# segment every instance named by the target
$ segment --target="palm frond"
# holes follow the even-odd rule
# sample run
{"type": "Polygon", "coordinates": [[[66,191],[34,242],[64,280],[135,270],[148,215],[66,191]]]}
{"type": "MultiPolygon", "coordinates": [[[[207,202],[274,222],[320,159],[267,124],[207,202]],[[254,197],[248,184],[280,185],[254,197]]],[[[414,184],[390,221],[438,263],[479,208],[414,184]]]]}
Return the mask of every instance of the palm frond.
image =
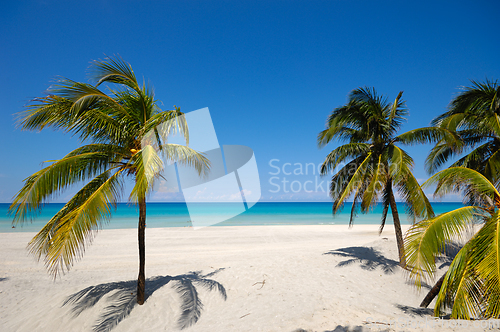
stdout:
{"type": "Polygon", "coordinates": [[[452,192],[458,192],[462,191],[465,200],[471,203],[477,203],[478,206],[485,208],[490,208],[494,205],[495,198],[500,196],[500,194],[494,186],[485,176],[474,170],[462,167],[451,167],[436,174],[426,181],[422,186],[426,187],[432,184],[437,184],[437,185],[434,195],[440,197],[452,192]]]}
{"type": "Polygon", "coordinates": [[[334,202],[333,207],[333,212],[334,214],[340,210],[343,206],[342,201],[339,208],[335,210],[336,203],[341,194],[344,192],[351,178],[353,173],[352,171],[357,169],[360,163],[362,163],[366,156],[362,156],[355,159],[351,161],[341,168],[337,173],[332,176],[329,188],[329,193],[334,202]]]}
{"type": "Polygon", "coordinates": [[[445,140],[449,145],[456,147],[457,149],[461,147],[462,143],[461,139],[457,134],[452,131],[443,128],[435,127],[427,127],[423,128],[420,128],[409,131],[400,135],[395,138],[395,141],[400,142],[407,145],[422,144],[438,142],[445,140]]]}
{"type": "Polygon", "coordinates": [[[54,278],[60,273],[70,269],[73,264],[74,260],[82,256],[87,243],[92,240],[95,231],[99,229],[101,223],[109,218],[111,214],[110,206],[118,201],[122,187],[121,176],[121,171],[111,174],[107,170],[88,183],[70,200],[60,212],[54,216],[38,234],[28,243],[28,248],[31,253],[38,257],[44,256],[45,264],[54,278]]]}
{"type": "Polygon", "coordinates": [[[109,168],[113,162],[122,158],[123,150],[118,147],[112,145],[98,144],[93,144],[78,148],[67,155],[62,159],[55,161],[50,165],[37,172],[24,180],[24,185],[14,198],[9,210],[10,213],[14,213],[14,223],[22,223],[34,217],[38,212],[43,204],[63,190],[76,183],[93,177],[109,168]]]}
{"type": "Polygon", "coordinates": [[[369,207],[376,203],[377,199],[385,181],[383,172],[384,168],[382,161],[382,154],[378,156],[378,159],[374,160],[374,165],[372,165],[373,170],[370,175],[370,180],[369,184],[363,194],[361,205],[361,209],[365,212],[369,210],[369,207]]]}
{"type": "Polygon", "coordinates": [[[428,173],[432,173],[436,171],[448,161],[452,157],[457,153],[455,147],[449,144],[446,141],[442,140],[438,142],[431,150],[425,162],[425,168],[428,173]]]}
{"type": "Polygon", "coordinates": [[[335,200],[334,205],[334,209],[333,207],[334,212],[339,210],[346,198],[347,198],[358,188],[364,184],[362,180],[364,176],[371,158],[373,154],[369,153],[350,178],[340,194],[335,200]]]}
{"type": "Polygon", "coordinates": [[[189,131],[186,120],[179,108],[177,108],[174,110],[161,112],[154,115],[145,123],[144,128],[144,134],[150,133],[151,131],[156,130],[161,138],[166,138],[171,135],[182,134],[186,142],[186,145],[189,146],[189,131]]]}
{"type": "Polygon", "coordinates": [[[161,152],[164,156],[165,159],[173,162],[177,162],[181,165],[186,166],[193,167],[197,172],[200,176],[207,176],[210,170],[210,162],[207,157],[205,157],[203,153],[198,152],[186,146],[182,145],[169,143],[161,146],[161,152]]]}
{"type": "Polygon", "coordinates": [[[18,126],[25,130],[41,130],[45,128],[64,129],[68,129],[72,124],[72,118],[68,116],[68,112],[71,108],[73,103],[71,100],[52,94],[44,97],[34,99],[27,105],[25,110],[16,115],[18,126]]]}
{"type": "Polygon", "coordinates": [[[484,225],[478,232],[474,238],[474,247],[470,254],[470,258],[472,265],[476,267],[475,271],[482,281],[482,285],[484,289],[482,303],[485,304],[482,316],[486,318],[496,318],[500,317],[500,231],[500,211],[498,211],[488,218],[484,225]]]}
{"type": "Polygon", "coordinates": [[[451,317],[455,319],[469,319],[474,316],[477,317],[481,315],[482,290],[481,281],[478,277],[470,260],[470,250],[474,248],[473,238],[460,250],[453,260],[446,274],[437,298],[434,312],[435,316],[440,316],[446,308],[452,308],[451,317]]]}
{"type": "Polygon", "coordinates": [[[406,234],[404,242],[405,242],[406,267],[410,274],[410,278],[415,280],[415,284],[420,288],[422,280],[426,280],[434,275],[435,269],[435,257],[441,254],[445,248],[446,243],[461,235],[468,225],[470,225],[481,211],[475,207],[468,206],[457,209],[420,222],[412,226],[406,234]]]}
{"type": "Polygon", "coordinates": [[[118,55],[113,57],[108,57],[103,60],[95,60],[90,68],[92,78],[93,78],[97,81],[96,86],[106,82],[120,84],[125,85],[135,90],[139,88],[136,78],[131,66],[120,57],[118,55]]]}
{"type": "Polygon", "coordinates": [[[329,153],[322,164],[320,170],[320,174],[323,175],[327,174],[330,171],[335,169],[339,165],[347,159],[354,159],[360,156],[367,154],[370,148],[370,145],[366,143],[348,143],[340,146],[329,153]]]}
{"type": "Polygon", "coordinates": [[[397,183],[398,191],[403,201],[406,202],[407,212],[410,216],[417,218],[426,218],[426,219],[434,217],[434,212],[431,204],[417,180],[410,171],[405,175],[405,180],[397,183]]]}

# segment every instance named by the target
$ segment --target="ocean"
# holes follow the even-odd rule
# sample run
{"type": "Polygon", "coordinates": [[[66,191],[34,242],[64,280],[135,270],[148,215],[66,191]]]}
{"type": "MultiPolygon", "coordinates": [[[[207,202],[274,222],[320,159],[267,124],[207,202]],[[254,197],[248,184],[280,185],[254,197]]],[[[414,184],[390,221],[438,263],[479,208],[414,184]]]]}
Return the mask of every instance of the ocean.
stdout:
{"type": "MultiPolygon", "coordinates": [[[[283,225],[348,225],[350,215],[351,203],[346,203],[343,210],[334,216],[332,214],[332,203],[326,202],[259,202],[250,209],[237,216],[213,226],[283,225]]],[[[187,207],[184,203],[147,203],[147,228],[170,227],[187,227],[191,226],[189,213],[187,207]]],[[[64,203],[55,203],[47,204],[43,207],[41,212],[33,221],[12,227],[12,216],[7,215],[9,204],[0,202],[0,232],[38,232],[56,212],[63,207],[64,203]]],[[[137,228],[139,210],[136,205],[121,202],[114,211],[111,220],[104,225],[102,229],[118,229],[137,228]]],[[[354,221],[354,225],[359,224],[380,224],[382,211],[381,205],[377,205],[367,214],[358,213],[357,217],[354,221]]],[[[231,208],[231,203],[196,203],[209,214],[214,213],[223,213],[231,208]]],[[[447,212],[461,207],[463,203],[432,203],[436,214],[447,212]]],[[[403,203],[398,203],[398,209],[402,224],[411,224],[412,221],[405,212],[405,207],[403,203]]],[[[392,217],[390,211],[385,224],[392,225],[392,217]]]]}

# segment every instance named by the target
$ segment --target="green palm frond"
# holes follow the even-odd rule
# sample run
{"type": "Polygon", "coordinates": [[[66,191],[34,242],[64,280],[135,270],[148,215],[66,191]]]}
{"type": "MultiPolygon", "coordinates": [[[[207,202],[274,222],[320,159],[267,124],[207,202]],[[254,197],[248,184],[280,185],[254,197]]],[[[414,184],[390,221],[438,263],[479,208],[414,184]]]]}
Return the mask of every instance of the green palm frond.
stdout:
{"type": "Polygon", "coordinates": [[[435,215],[431,204],[429,200],[425,194],[421,186],[411,172],[408,172],[405,180],[397,183],[398,191],[403,201],[407,202],[407,213],[411,216],[415,218],[431,218],[435,215]]]}
{"type": "Polygon", "coordinates": [[[411,171],[414,164],[413,159],[402,149],[395,145],[390,145],[387,151],[388,155],[392,156],[390,168],[390,175],[394,182],[403,201],[407,203],[407,211],[410,216],[414,218],[429,218],[434,216],[433,208],[417,180],[416,180],[411,171]]]}
{"type": "Polygon", "coordinates": [[[188,147],[189,143],[189,129],[187,125],[187,121],[180,110],[181,109],[176,107],[175,110],[161,112],[154,115],[149,119],[144,126],[144,134],[149,133],[153,130],[157,130],[159,135],[164,138],[174,135],[181,134],[184,138],[188,147]]]}
{"type": "Polygon", "coordinates": [[[372,155],[370,152],[356,170],[352,176],[350,176],[349,180],[343,189],[338,197],[334,197],[334,211],[338,211],[342,206],[344,201],[354,192],[363,185],[363,178],[367,170],[372,155]]]}
{"type": "Polygon", "coordinates": [[[443,140],[438,142],[431,150],[425,162],[425,168],[428,173],[432,173],[436,171],[441,167],[451,158],[458,153],[453,145],[450,144],[443,140]]]}
{"type": "MultiPolygon", "coordinates": [[[[362,156],[353,160],[348,163],[343,167],[337,173],[332,176],[329,191],[330,196],[335,203],[338,199],[345,190],[352,176],[352,170],[357,169],[358,165],[362,163],[365,160],[366,156],[362,156]]],[[[339,211],[342,206],[342,201],[339,208],[340,209],[335,210],[336,203],[334,205],[334,212],[339,211]]]]}
{"type": "Polygon", "coordinates": [[[327,174],[329,171],[333,170],[343,162],[347,160],[356,158],[360,156],[365,155],[369,152],[370,145],[366,143],[349,143],[340,146],[328,154],[321,166],[320,170],[320,174],[323,175],[327,174]]]}
{"type": "Polygon", "coordinates": [[[384,165],[382,162],[382,155],[378,155],[378,159],[374,160],[374,163],[371,168],[373,169],[370,175],[369,183],[366,189],[363,194],[361,205],[361,209],[365,212],[369,210],[369,207],[376,203],[380,192],[383,187],[383,184],[386,177],[384,173],[384,165]]]}
{"type": "Polygon", "coordinates": [[[155,150],[151,145],[146,145],[132,157],[130,164],[134,171],[135,177],[135,182],[129,198],[132,202],[139,202],[139,199],[147,195],[153,188],[155,180],[159,177],[164,165],[162,160],[155,150]]]}
{"type": "Polygon", "coordinates": [[[337,126],[334,123],[331,127],[328,123],[329,127],[328,128],[320,132],[317,137],[317,144],[320,149],[325,146],[329,143],[336,138],[340,141],[348,141],[354,143],[363,142],[362,138],[357,139],[358,136],[363,136],[362,132],[356,129],[351,128],[347,127],[337,126]]]}
{"type": "Polygon", "coordinates": [[[81,189],[65,206],[60,212],[50,220],[47,224],[28,244],[29,251],[37,257],[44,256],[45,263],[50,273],[55,277],[59,273],[69,269],[73,264],[74,260],[82,256],[86,246],[93,237],[95,231],[99,229],[103,220],[107,220],[111,215],[111,205],[116,203],[119,199],[122,188],[121,171],[111,174],[107,171],[98,176],[81,189]]]}
{"type": "Polygon", "coordinates": [[[51,93],[71,101],[72,103],[67,115],[71,117],[74,122],[79,121],[81,115],[90,110],[97,108],[103,108],[113,114],[118,114],[126,119],[131,117],[128,110],[111,96],[107,95],[96,87],[89,84],[77,82],[63,78],[59,79],[58,83],[51,88],[51,93]]]}
{"type": "Polygon", "coordinates": [[[395,141],[408,145],[421,144],[439,142],[444,140],[450,145],[455,146],[457,149],[461,147],[462,142],[459,136],[454,132],[444,128],[434,127],[426,127],[424,128],[420,128],[409,131],[400,135],[395,138],[395,141]]]}
{"type": "Polygon", "coordinates": [[[463,167],[473,169],[485,175],[489,179],[491,179],[490,174],[485,173],[485,169],[492,155],[498,150],[495,142],[490,141],[483,144],[475,148],[466,155],[461,158],[452,164],[451,167],[463,167]]]}
{"type": "Polygon", "coordinates": [[[167,160],[172,161],[178,162],[180,165],[192,167],[197,171],[198,175],[203,177],[207,176],[210,170],[210,161],[205,157],[203,153],[200,153],[186,146],[177,144],[170,144],[172,143],[162,145],[161,150],[167,160]]]}
{"type": "Polygon", "coordinates": [[[480,212],[478,208],[469,206],[460,208],[456,210],[442,214],[430,219],[424,220],[412,226],[408,231],[405,238],[405,249],[407,269],[410,273],[410,278],[414,279],[417,287],[420,287],[422,280],[426,280],[434,275],[435,269],[435,257],[441,254],[444,250],[446,244],[462,234],[466,227],[471,224],[480,212]]]}
{"type": "Polygon", "coordinates": [[[500,150],[496,150],[496,151],[492,153],[485,163],[484,172],[485,176],[489,179],[499,179],[500,177],[500,150]]]}
{"type": "Polygon", "coordinates": [[[472,81],[472,85],[466,88],[456,97],[451,101],[448,111],[435,118],[432,123],[436,126],[454,132],[459,138],[460,145],[453,139],[445,137],[437,142],[426,161],[426,167],[429,172],[437,170],[451,158],[468,150],[472,152],[456,161],[455,166],[462,166],[474,169],[484,173],[487,178],[496,181],[500,175],[496,172],[486,173],[485,169],[489,159],[500,147],[500,106],[499,95],[500,87],[497,82],[487,80],[483,82],[472,81]],[[477,145],[482,145],[478,149],[477,145]]]}
{"type": "Polygon", "coordinates": [[[500,211],[498,211],[486,221],[484,225],[474,238],[474,246],[470,256],[471,263],[476,267],[478,277],[481,278],[484,291],[482,302],[487,304],[481,316],[488,318],[495,318],[500,317],[500,211]]]}
{"type": "Polygon", "coordinates": [[[462,167],[451,167],[436,174],[426,181],[422,186],[426,187],[432,184],[437,184],[435,196],[440,197],[453,192],[458,192],[462,191],[465,200],[471,203],[476,202],[482,207],[487,208],[493,206],[496,197],[500,197],[500,194],[494,186],[485,176],[474,170],[462,167]]]}
{"type": "Polygon", "coordinates": [[[159,176],[164,167],[162,159],[160,155],[164,157],[166,161],[176,162],[181,165],[195,168],[199,175],[203,176],[207,176],[210,169],[210,162],[203,154],[183,145],[175,144],[165,144],[157,151],[152,145],[147,145],[135,154],[131,161],[134,167],[136,180],[130,196],[131,201],[138,201],[139,196],[149,193],[152,189],[155,181],[159,176]]]}
{"type": "Polygon", "coordinates": [[[414,161],[404,150],[391,143],[385,151],[387,159],[390,159],[389,174],[392,179],[397,182],[401,182],[405,180],[414,165],[414,161]]]}
{"type": "Polygon", "coordinates": [[[94,60],[90,69],[91,73],[91,77],[97,81],[96,86],[106,82],[125,85],[133,89],[137,89],[139,85],[138,86],[137,80],[131,66],[127,63],[119,56],[109,57],[104,60],[94,60]]]}
{"type": "Polygon", "coordinates": [[[71,100],[55,95],[47,95],[49,96],[34,99],[27,105],[27,109],[17,114],[17,125],[26,130],[41,130],[45,128],[64,129],[69,128],[72,124],[71,118],[68,115],[68,110],[71,109],[73,103],[71,100]]]}
{"type": "Polygon", "coordinates": [[[448,271],[445,276],[444,280],[437,298],[434,312],[435,316],[441,316],[446,308],[452,308],[451,317],[455,319],[468,319],[481,316],[481,306],[483,295],[482,281],[478,277],[470,260],[470,253],[474,247],[473,238],[460,250],[453,260],[448,271]]]}
{"type": "Polygon", "coordinates": [[[47,127],[59,129],[79,135],[83,141],[91,138],[95,141],[105,141],[111,139],[116,142],[121,140],[123,136],[123,128],[131,125],[132,120],[124,108],[110,97],[90,85],[65,79],[60,79],[57,86],[52,89],[49,96],[35,99],[27,106],[27,110],[18,114],[18,123],[24,130],[40,130],[47,127]]]}
{"type": "Polygon", "coordinates": [[[14,213],[14,223],[22,223],[31,218],[40,210],[42,205],[50,199],[65,189],[74,184],[91,178],[111,167],[113,162],[119,160],[123,157],[124,150],[112,145],[98,144],[93,144],[78,148],[67,155],[63,159],[51,162],[52,164],[44,168],[26,179],[24,185],[14,198],[10,208],[10,213],[14,213]]]}

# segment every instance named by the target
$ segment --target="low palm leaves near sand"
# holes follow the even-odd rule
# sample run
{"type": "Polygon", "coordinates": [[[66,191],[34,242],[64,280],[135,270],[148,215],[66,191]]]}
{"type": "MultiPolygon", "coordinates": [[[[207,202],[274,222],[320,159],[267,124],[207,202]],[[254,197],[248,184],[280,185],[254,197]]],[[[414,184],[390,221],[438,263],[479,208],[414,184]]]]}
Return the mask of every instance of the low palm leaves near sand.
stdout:
{"type": "Polygon", "coordinates": [[[472,81],[472,85],[468,87],[450,102],[448,111],[442,114],[433,120],[434,125],[456,132],[460,138],[459,145],[456,141],[450,142],[443,138],[432,149],[427,159],[426,166],[429,172],[434,172],[451,158],[468,151],[468,153],[455,162],[451,167],[461,166],[477,170],[491,180],[496,181],[500,176],[500,84],[487,80],[483,82],[472,81]]]}
{"type": "Polygon", "coordinates": [[[399,252],[400,264],[405,266],[403,240],[398,212],[393,189],[397,189],[401,197],[407,204],[407,212],[416,218],[430,218],[434,214],[430,203],[412,173],[413,159],[398,145],[421,143],[440,140],[445,137],[450,142],[455,136],[447,130],[433,127],[417,129],[398,135],[397,134],[408,113],[401,91],[392,104],[383,97],[378,95],[374,89],[366,88],[358,88],[350,93],[348,103],[334,110],[327,120],[326,127],[318,136],[318,144],[321,148],[336,138],[347,143],[338,147],[328,154],[321,167],[321,174],[324,175],[342,166],[332,177],[330,188],[330,195],[333,200],[333,214],[337,213],[350,196],[353,200],[350,223],[352,224],[358,204],[363,212],[367,212],[382,197],[383,211],[382,221],[380,231],[384,227],[389,207],[392,213],[399,252]]]}
{"type": "Polygon", "coordinates": [[[145,297],[145,242],[146,196],[150,192],[163,164],[161,157],[195,167],[200,175],[209,171],[209,162],[204,156],[186,146],[166,143],[161,139],[170,133],[179,132],[189,143],[188,128],[179,109],[163,112],[159,107],[151,87],[139,84],[130,65],[117,57],[94,62],[91,67],[95,85],[60,79],[50,90],[47,96],[33,100],[20,116],[20,125],[24,130],[58,129],[79,136],[85,144],[58,160],[50,161],[48,166],[25,179],[24,185],[15,197],[10,209],[15,214],[13,223],[23,223],[30,219],[52,198],[73,185],[83,183],[82,187],[28,244],[29,251],[39,259],[43,257],[48,270],[53,276],[70,269],[76,258],[81,257],[95,233],[111,215],[113,205],[120,201],[126,178],[132,178],[135,183],[128,199],[139,206],[138,238],[140,263],[137,292],[137,303],[143,304],[145,297]],[[100,89],[107,85],[109,89],[108,95],[100,89]]]}
{"type": "Polygon", "coordinates": [[[474,170],[462,167],[452,167],[438,173],[429,179],[424,185],[437,184],[435,195],[442,196],[452,192],[461,192],[464,196],[464,201],[471,204],[463,207],[420,222],[411,227],[405,239],[405,246],[407,266],[414,281],[420,287],[422,281],[433,276],[436,270],[435,259],[442,254],[446,244],[461,236],[469,226],[479,224],[480,228],[458,253],[453,260],[444,278],[437,299],[434,311],[436,316],[442,314],[444,309],[451,308],[451,317],[459,319],[482,318],[500,318],[500,195],[498,186],[489,181],[485,176],[474,170]]]}

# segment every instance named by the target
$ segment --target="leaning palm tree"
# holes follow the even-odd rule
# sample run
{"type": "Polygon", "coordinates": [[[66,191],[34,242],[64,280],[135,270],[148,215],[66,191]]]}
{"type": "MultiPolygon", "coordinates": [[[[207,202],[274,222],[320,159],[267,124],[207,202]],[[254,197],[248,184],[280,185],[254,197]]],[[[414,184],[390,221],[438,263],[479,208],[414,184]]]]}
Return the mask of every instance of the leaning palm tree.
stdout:
{"type": "Polygon", "coordinates": [[[442,278],[442,283],[437,297],[434,312],[437,317],[447,308],[451,308],[451,318],[461,319],[482,318],[500,318],[500,195],[498,184],[493,184],[487,177],[475,170],[462,167],[451,167],[440,172],[429,179],[423,186],[437,184],[435,195],[440,197],[451,192],[463,192],[465,206],[420,222],[411,227],[405,238],[405,248],[407,265],[411,277],[417,286],[421,286],[422,281],[432,278],[436,270],[436,258],[444,252],[447,244],[464,236],[466,230],[471,226],[480,226],[479,230],[469,239],[455,257],[446,273],[442,278]]]}
{"type": "Polygon", "coordinates": [[[140,85],[130,65],[117,56],[100,61],[95,61],[91,66],[96,85],[76,82],[66,79],[59,79],[46,96],[32,101],[24,112],[20,113],[20,125],[24,130],[58,129],[78,135],[85,144],[58,160],[51,161],[49,165],[24,180],[24,185],[14,198],[10,210],[14,215],[14,223],[23,223],[33,218],[43,205],[60,192],[78,183],[84,186],[57,212],[28,244],[28,250],[39,259],[43,256],[47,268],[54,278],[61,272],[68,271],[76,259],[81,257],[85,249],[95,234],[111,216],[111,208],[120,200],[126,178],[131,177],[135,183],[128,200],[139,205],[138,239],[140,264],[137,289],[137,302],[143,305],[145,298],[145,239],[146,199],[160,173],[164,159],[195,167],[199,174],[208,173],[209,161],[201,154],[188,147],[189,138],[187,125],[179,108],[169,111],[163,111],[159,108],[152,89],[145,84],[140,85]],[[186,146],[166,143],[165,138],[172,133],[180,133],[186,138],[186,146]],[[109,89],[108,94],[99,89],[107,85],[109,89]]]}
{"type": "Polygon", "coordinates": [[[330,188],[330,195],[333,200],[333,213],[340,211],[348,197],[353,199],[350,222],[351,226],[359,204],[362,212],[366,212],[382,198],[383,211],[380,232],[383,230],[389,208],[391,208],[395,230],[401,266],[405,266],[403,240],[399,216],[394,193],[394,187],[398,190],[402,199],[407,203],[407,212],[415,218],[427,218],[433,216],[433,208],[412,173],[413,159],[398,145],[431,142],[447,136],[450,141],[454,135],[446,130],[431,127],[418,129],[396,136],[408,113],[400,92],[392,105],[372,88],[358,88],[350,93],[348,103],[334,110],[328,118],[325,129],[318,136],[318,144],[321,148],[334,139],[338,139],[347,143],[338,147],[328,154],[321,167],[321,174],[325,175],[339,166],[344,165],[332,178],[330,188]]]}
{"type": "MultiPolygon", "coordinates": [[[[487,79],[483,82],[471,80],[471,86],[467,87],[450,102],[447,112],[440,115],[433,120],[432,125],[454,132],[459,139],[448,140],[445,136],[439,140],[431,150],[426,161],[426,168],[429,173],[433,173],[454,157],[462,156],[449,167],[465,167],[477,170],[494,183],[500,179],[500,85],[496,82],[487,79]]],[[[427,307],[438,293],[443,282],[445,275],[443,275],[436,283],[429,292],[420,305],[422,307],[427,307]]]]}
{"type": "Polygon", "coordinates": [[[442,139],[435,144],[426,161],[427,170],[431,173],[436,171],[451,158],[467,151],[468,153],[452,164],[451,167],[461,166],[477,170],[491,180],[496,181],[500,176],[500,85],[495,81],[486,80],[485,82],[471,81],[472,85],[466,88],[450,102],[448,111],[435,118],[431,124],[456,132],[460,139],[459,144],[442,139]]]}

